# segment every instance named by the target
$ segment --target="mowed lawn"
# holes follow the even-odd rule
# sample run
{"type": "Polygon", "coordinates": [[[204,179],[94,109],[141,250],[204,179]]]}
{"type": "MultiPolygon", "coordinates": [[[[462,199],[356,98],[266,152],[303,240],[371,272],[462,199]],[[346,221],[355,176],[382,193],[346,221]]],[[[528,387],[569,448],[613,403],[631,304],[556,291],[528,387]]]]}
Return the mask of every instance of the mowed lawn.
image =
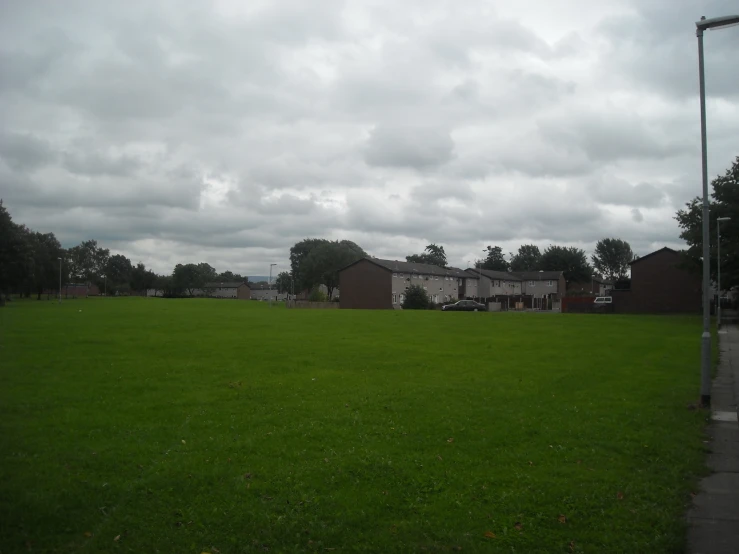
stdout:
{"type": "Polygon", "coordinates": [[[0,552],[160,552],[164,553],[309,552],[680,552],[685,540],[684,512],[704,465],[703,414],[686,408],[698,398],[700,317],[684,317],[325,310],[289,310],[257,302],[110,298],[57,302],[17,301],[0,310],[0,552]]]}

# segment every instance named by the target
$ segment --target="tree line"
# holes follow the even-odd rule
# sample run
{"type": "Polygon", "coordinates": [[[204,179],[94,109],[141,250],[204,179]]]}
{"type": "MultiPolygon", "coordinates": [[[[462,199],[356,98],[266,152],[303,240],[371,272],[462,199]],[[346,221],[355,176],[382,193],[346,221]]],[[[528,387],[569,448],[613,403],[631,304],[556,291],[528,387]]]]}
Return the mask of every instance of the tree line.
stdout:
{"type": "Polygon", "coordinates": [[[101,247],[96,240],[86,240],[73,247],[65,249],[54,234],[35,231],[22,224],[15,223],[6,207],[0,202],[0,298],[12,292],[27,297],[36,295],[39,300],[43,294],[58,293],[61,280],[62,292],[69,284],[90,283],[96,285],[101,292],[126,294],[143,292],[152,289],[164,296],[191,296],[209,282],[247,282],[249,278],[230,271],[219,273],[207,263],[177,264],[170,275],[158,275],[140,262],[135,265],[123,254],[110,254],[109,249],[101,247]]]}

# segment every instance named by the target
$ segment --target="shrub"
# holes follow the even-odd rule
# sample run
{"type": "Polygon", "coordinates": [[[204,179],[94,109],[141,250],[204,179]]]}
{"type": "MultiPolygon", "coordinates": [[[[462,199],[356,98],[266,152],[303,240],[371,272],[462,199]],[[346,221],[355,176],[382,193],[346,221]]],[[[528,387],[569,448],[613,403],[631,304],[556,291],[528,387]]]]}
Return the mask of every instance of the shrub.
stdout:
{"type": "Polygon", "coordinates": [[[411,285],[405,292],[405,297],[401,307],[404,309],[427,309],[429,305],[429,299],[425,290],[419,285],[411,285]]]}
{"type": "Polygon", "coordinates": [[[328,300],[327,295],[318,288],[314,288],[311,292],[309,297],[309,301],[314,302],[327,302],[328,300]]]}

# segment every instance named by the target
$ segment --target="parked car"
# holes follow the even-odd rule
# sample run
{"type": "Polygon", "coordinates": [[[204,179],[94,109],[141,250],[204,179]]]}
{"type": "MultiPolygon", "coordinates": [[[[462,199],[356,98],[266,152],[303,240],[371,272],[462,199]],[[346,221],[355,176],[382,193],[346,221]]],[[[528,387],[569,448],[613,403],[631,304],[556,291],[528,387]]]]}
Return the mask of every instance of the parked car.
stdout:
{"type": "Polygon", "coordinates": [[[442,306],[442,311],[486,311],[486,305],[470,300],[462,300],[455,303],[442,306]]]}

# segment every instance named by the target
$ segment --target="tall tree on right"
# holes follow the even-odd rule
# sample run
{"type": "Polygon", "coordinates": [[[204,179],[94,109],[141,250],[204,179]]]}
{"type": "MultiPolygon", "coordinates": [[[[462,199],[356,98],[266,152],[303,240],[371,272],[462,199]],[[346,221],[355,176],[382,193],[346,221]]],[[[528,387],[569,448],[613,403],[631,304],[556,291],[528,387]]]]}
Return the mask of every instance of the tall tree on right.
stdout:
{"type": "Polygon", "coordinates": [[[541,261],[542,255],[537,245],[530,244],[520,245],[517,254],[510,254],[511,259],[510,264],[511,271],[538,271],[541,267],[541,261]]]}
{"type": "MultiPolygon", "coordinates": [[[[721,222],[721,284],[723,289],[727,290],[739,284],[739,156],[737,156],[732,165],[724,174],[716,177],[711,183],[713,189],[709,215],[711,252],[710,250],[711,275],[714,280],[717,276],[716,218],[730,217],[730,221],[721,222]]],[[[686,267],[693,268],[699,271],[702,264],[702,203],[700,198],[695,198],[682,209],[677,212],[676,219],[681,230],[680,237],[685,240],[689,247],[686,253],[686,267]]]]}
{"type": "Polygon", "coordinates": [[[550,246],[542,253],[541,262],[541,270],[552,271],[562,271],[567,282],[584,282],[589,280],[592,276],[592,268],[588,263],[585,253],[582,249],[574,247],[550,246]]]}
{"type": "Polygon", "coordinates": [[[595,248],[595,252],[591,257],[595,269],[605,277],[612,281],[623,278],[628,274],[630,262],[634,260],[634,254],[628,242],[615,238],[605,238],[598,241],[595,248]]]}

